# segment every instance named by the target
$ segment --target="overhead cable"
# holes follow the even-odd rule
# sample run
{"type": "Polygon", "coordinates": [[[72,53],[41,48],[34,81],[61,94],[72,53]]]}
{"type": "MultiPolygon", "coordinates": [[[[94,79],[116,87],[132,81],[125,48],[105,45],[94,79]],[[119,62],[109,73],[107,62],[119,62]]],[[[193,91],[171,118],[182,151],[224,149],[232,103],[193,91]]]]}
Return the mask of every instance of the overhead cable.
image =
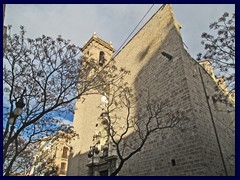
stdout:
{"type": "Polygon", "coordinates": [[[120,51],[123,46],[131,36],[140,24],[150,11],[153,7],[154,5],[153,3],[152,5],[147,12],[136,26],[130,34],[125,40],[122,44],[118,49],[119,50],[115,51],[114,56],[120,51]]]}

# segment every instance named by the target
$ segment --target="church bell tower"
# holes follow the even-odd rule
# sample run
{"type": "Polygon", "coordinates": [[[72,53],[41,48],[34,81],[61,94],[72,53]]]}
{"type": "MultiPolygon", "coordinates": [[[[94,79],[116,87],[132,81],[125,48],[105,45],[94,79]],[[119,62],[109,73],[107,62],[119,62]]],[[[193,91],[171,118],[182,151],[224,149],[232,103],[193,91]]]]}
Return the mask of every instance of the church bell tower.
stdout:
{"type": "Polygon", "coordinates": [[[93,36],[86,42],[82,49],[83,57],[85,57],[87,59],[93,59],[97,61],[98,61],[99,65],[102,66],[111,59],[113,54],[115,50],[113,47],[111,42],[109,43],[103,40],[96,35],[96,32],[94,32],[93,36]]]}
{"type": "MultiPolygon", "coordinates": [[[[96,124],[102,112],[103,111],[97,107],[102,103],[102,95],[98,94],[93,94],[91,95],[87,95],[77,100],[75,107],[74,117],[73,124],[75,130],[79,135],[79,139],[74,140],[72,143],[73,150],[69,160],[68,175],[72,175],[76,176],[84,174],[92,174],[88,171],[92,168],[87,168],[86,164],[89,164],[89,160],[88,155],[93,145],[93,138],[96,133],[96,124]]],[[[83,57],[86,61],[91,60],[96,61],[99,65],[99,67],[103,66],[110,61],[115,50],[112,45],[112,44],[105,41],[100,38],[94,33],[92,37],[88,40],[82,48],[83,57]]]]}

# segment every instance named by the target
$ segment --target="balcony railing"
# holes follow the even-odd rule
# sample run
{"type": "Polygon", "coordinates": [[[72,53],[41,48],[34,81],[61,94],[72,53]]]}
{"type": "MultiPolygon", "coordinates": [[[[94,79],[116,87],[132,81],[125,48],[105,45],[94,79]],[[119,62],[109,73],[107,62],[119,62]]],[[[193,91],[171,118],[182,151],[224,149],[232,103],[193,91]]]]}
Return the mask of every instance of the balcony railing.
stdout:
{"type": "Polygon", "coordinates": [[[60,172],[61,175],[66,175],[66,170],[61,169],[60,172]]]}

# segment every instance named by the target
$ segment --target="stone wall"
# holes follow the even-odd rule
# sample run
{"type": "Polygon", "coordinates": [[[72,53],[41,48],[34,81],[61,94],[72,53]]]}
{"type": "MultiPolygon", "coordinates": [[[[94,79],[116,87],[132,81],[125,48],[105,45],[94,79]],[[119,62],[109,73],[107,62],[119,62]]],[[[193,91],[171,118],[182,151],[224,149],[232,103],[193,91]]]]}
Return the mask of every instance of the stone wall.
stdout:
{"type": "MultiPolygon", "coordinates": [[[[215,133],[209,110],[199,72],[201,69],[204,81],[208,82],[205,86],[209,94],[214,93],[216,85],[212,78],[194,61],[184,49],[182,40],[179,31],[179,26],[177,26],[173,16],[171,6],[167,4],[163,9],[158,12],[150,20],[121,51],[115,58],[118,66],[124,66],[131,71],[131,76],[127,78],[128,84],[133,84],[136,92],[141,97],[147,96],[145,92],[150,91],[151,96],[160,101],[167,100],[168,102],[167,108],[174,110],[172,111],[180,110],[184,111],[191,119],[184,131],[172,130],[164,138],[158,133],[153,134],[148,140],[142,151],[128,161],[119,174],[120,175],[224,175],[223,163],[221,158],[218,144],[216,138],[216,131],[225,159],[225,163],[230,175],[234,174],[233,167],[230,167],[228,159],[234,154],[234,130],[229,128],[233,121],[231,113],[226,112],[226,105],[217,103],[222,112],[215,111],[214,104],[210,103],[216,128],[215,133]],[[173,60],[169,60],[160,53],[165,52],[173,56],[173,60]]],[[[138,109],[143,109],[143,104],[140,99],[138,109]]]]}
{"type": "MultiPolygon", "coordinates": [[[[143,98],[147,98],[148,92],[155,101],[168,101],[165,108],[174,112],[178,110],[183,111],[190,120],[186,126],[182,129],[172,129],[165,133],[156,132],[150,136],[142,150],[127,161],[118,175],[226,175],[223,164],[224,161],[228,175],[234,175],[234,162],[235,154],[234,149],[235,145],[234,128],[234,114],[230,112],[231,108],[219,102],[212,102],[210,96],[215,90],[215,82],[198,63],[191,58],[184,48],[180,33],[179,26],[174,19],[171,5],[164,5],[129,42],[115,57],[117,67],[124,67],[132,72],[125,80],[132,85],[134,91],[140,98],[137,105],[137,111],[144,109],[144,105],[143,98]],[[168,58],[162,53],[169,54],[173,58],[168,58]],[[221,157],[220,148],[222,153],[221,157]]],[[[90,96],[83,103],[79,100],[76,105],[77,109],[74,118],[74,126],[80,134],[80,138],[79,142],[75,142],[75,153],[73,156],[76,160],[68,163],[72,165],[70,166],[68,175],[88,175],[87,161],[86,156],[92,141],[92,137],[96,120],[100,113],[96,107],[96,103],[100,97],[96,97],[90,96]]]]}
{"type": "Polygon", "coordinates": [[[202,156],[205,162],[205,165],[207,169],[205,173],[207,175],[226,175],[226,171],[228,175],[234,175],[235,161],[234,163],[235,155],[235,125],[234,108],[230,104],[217,101],[218,102],[214,102],[212,98],[214,94],[221,94],[223,97],[225,94],[217,85],[213,78],[195,61],[185,52],[183,50],[183,56],[186,62],[184,64],[187,77],[188,81],[188,87],[190,92],[192,105],[194,109],[194,117],[196,120],[196,126],[198,130],[198,133],[202,140],[202,142],[199,146],[202,150],[202,156]],[[225,163],[226,170],[223,168],[225,163]],[[221,152],[223,157],[221,157],[221,152]]]}
{"type": "MultiPolygon", "coordinates": [[[[131,76],[126,80],[133,85],[136,92],[141,97],[146,97],[148,90],[152,97],[158,101],[168,101],[166,108],[175,111],[179,110],[184,111],[186,116],[193,117],[193,109],[191,102],[190,94],[184,69],[184,63],[181,52],[183,45],[178,26],[177,27],[173,15],[171,5],[167,5],[158,12],[151,19],[115,58],[118,66],[126,66],[131,72],[131,76]],[[174,58],[170,60],[162,55],[162,51],[169,54],[174,58]]],[[[196,123],[192,117],[188,124],[189,128],[184,132],[171,130],[164,136],[158,133],[151,135],[141,152],[130,159],[121,171],[119,175],[177,175],[200,174],[204,171],[202,166],[198,165],[202,162],[201,152],[199,150],[198,145],[200,142],[200,137],[195,133],[197,129],[193,129],[196,123]],[[197,164],[200,168],[195,168],[197,164]],[[189,170],[189,173],[184,170],[189,170]]],[[[139,100],[138,109],[144,109],[144,104],[139,100]]]]}

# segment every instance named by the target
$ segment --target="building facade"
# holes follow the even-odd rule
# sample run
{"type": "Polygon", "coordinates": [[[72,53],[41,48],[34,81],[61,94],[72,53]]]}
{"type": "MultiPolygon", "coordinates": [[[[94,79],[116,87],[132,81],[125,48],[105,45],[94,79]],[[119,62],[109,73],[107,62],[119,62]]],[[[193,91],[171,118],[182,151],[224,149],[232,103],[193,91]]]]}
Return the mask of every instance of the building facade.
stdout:
{"type": "Polygon", "coordinates": [[[70,146],[70,142],[67,140],[66,142],[66,138],[62,138],[58,136],[54,136],[54,137],[43,140],[39,143],[34,160],[33,167],[32,167],[30,175],[37,176],[66,176],[68,161],[68,157],[70,153],[71,148],[70,146]]]}
{"type": "MultiPolygon", "coordinates": [[[[156,101],[167,101],[166,108],[175,111],[181,110],[190,120],[185,129],[181,131],[177,130],[170,130],[167,134],[163,136],[159,133],[154,133],[149,137],[141,151],[129,159],[124,165],[118,175],[165,176],[177,176],[181,175],[186,176],[192,175],[223,176],[235,174],[235,128],[234,105],[228,101],[224,103],[214,100],[216,92],[224,97],[224,92],[206,67],[204,67],[192,58],[184,48],[180,31],[181,27],[174,17],[171,5],[163,5],[121,50],[114,58],[117,67],[124,67],[132,73],[124,79],[132,86],[134,92],[138,95],[139,99],[136,105],[136,112],[144,109],[143,104],[143,99],[147,97],[149,92],[156,101]]],[[[80,98],[76,103],[76,107],[73,124],[75,129],[79,134],[80,138],[72,143],[73,149],[72,153],[69,158],[67,175],[71,175],[75,176],[82,175],[109,175],[118,165],[118,161],[114,147],[109,148],[108,157],[104,157],[104,148],[102,148],[100,153],[92,150],[94,146],[92,139],[96,132],[96,124],[102,112],[97,106],[101,103],[102,95],[89,95],[84,98],[84,103],[80,98]],[[98,154],[96,162],[91,155],[98,154]]],[[[83,55],[90,56],[96,59],[101,66],[101,54],[104,53],[106,61],[109,61],[114,51],[112,45],[99,38],[94,34],[92,38],[83,46],[83,55]]]]}

